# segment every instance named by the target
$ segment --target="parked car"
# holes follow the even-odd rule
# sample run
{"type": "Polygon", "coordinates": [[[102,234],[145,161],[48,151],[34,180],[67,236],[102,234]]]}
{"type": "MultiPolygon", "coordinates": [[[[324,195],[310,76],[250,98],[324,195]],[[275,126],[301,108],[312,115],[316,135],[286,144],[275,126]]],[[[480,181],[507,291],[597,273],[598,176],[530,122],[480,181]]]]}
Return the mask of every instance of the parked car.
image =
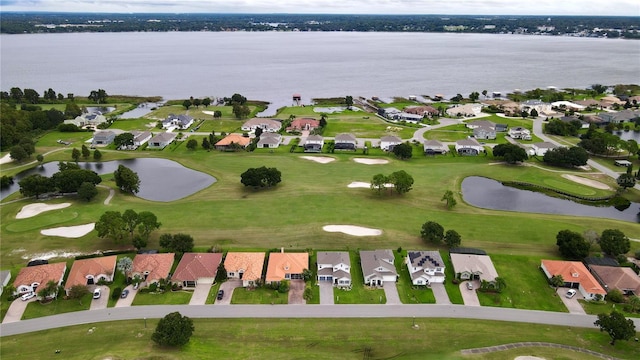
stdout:
{"type": "Polygon", "coordinates": [[[130,290],[126,289],[124,290],[123,290],[121,294],[121,298],[126,298],[128,296],[129,292],[129,291],[130,290]]]}
{"type": "Polygon", "coordinates": [[[35,297],[36,294],[33,292],[29,292],[24,294],[21,296],[22,301],[26,301],[34,297],[35,297]]]}
{"type": "Polygon", "coordinates": [[[570,299],[574,297],[576,295],[577,291],[574,289],[569,289],[566,294],[566,298],[570,299]]]}
{"type": "Polygon", "coordinates": [[[224,290],[219,290],[217,294],[217,300],[222,300],[224,295],[224,290]]]}
{"type": "Polygon", "coordinates": [[[99,299],[101,295],[101,289],[98,288],[93,291],[93,299],[99,299]]]}
{"type": "Polygon", "coordinates": [[[468,290],[473,290],[473,283],[471,282],[467,282],[467,286],[466,284],[468,290]]]}

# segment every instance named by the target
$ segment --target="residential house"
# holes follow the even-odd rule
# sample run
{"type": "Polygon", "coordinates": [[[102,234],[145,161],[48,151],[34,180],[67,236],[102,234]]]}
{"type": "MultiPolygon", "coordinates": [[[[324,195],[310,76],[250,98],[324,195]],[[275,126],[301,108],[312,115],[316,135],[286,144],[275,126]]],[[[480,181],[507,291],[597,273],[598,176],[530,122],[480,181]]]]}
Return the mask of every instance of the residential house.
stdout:
{"type": "Polygon", "coordinates": [[[149,131],[131,131],[134,137],[133,140],[134,146],[138,147],[143,145],[147,142],[152,138],[152,133],[149,131]]]}
{"type": "Polygon", "coordinates": [[[188,115],[179,115],[169,114],[166,119],[162,120],[162,125],[163,129],[177,129],[184,130],[189,128],[194,122],[194,118],[188,115]]]}
{"type": "MultiPolygon", "coordinates": [[[[37,288],[41,286],[43,287],[51,281],[55,282],[58,286],[62,284],[67,267],[65,262],[57,262],[59,263],[46,264],[22,268],[14,281],[13,285],[15,288],[15,294],[23,294],[31,292],[37,293],[37,288]]],[[[56,293],[53,297],[57,297],[56,293]]]]}
{"type": "Polygon", "coordinates": [[[78,127],[83,127],[87,126],[96,127],[101,124],[106,123],[107,121],[106,117],[100,113],[83,113],[83,114],[73,119],[64,120],[64,124],[72,124],[78,127]]]}
{"type": "Polygon", "coordinates": [[[636,119],[640,118],[640,110],[633,110],[627,109],[622,111],[616,112],[601,112],[597,115],[602,121],[603,124],[611,123],[615,124],[634,121],[636,119]]]}
{"type": "Polygon", "coordinates": [[[257,145],[256,144],[257,148],[278,148],[280,143],[281,143],[282,137],[281,135],[277,133],[265,132],[260,135],[257,145]]]}
{"type": "Polygon", "coordinates": [[[533,155],[540,156],[544,156],[546,152],[557,147],[555,144],[548,142],[540,142],[538,143],[534,143],[530,152],[532,156],[533,155]]]}
{"type": "Polygon", "coordinates": [[[400,112],[395,114],[394,114],[391,119],[391,120],[396,121],[401,121],[417,124],[423,121],[423,115],[418,115],[406,112],[400,112]]]}
{"type": "Polygon", "coordinates": [[[356,146],[357,142],[356,137],[352,134],[347,133],[343,133],[335,136],[335,142],[334,149],[339,150],[356,150],[356,146]]]}
{"type": "Polygon", "coordinates": [[[131,276],[132,278],[139,277],[145,282],[147,286],[158,282],[162,279],[168,279],[170,271],[173,265],[175,254],[173,253],[157,253],[155,254],[137,254],[133,260],[131,276]]]}
{"type": "Polygon", "coordinates": [[[241,130],[248,132],[255,132],[256,129],[261,129],[265,132],[276,133],[281,129],[282,125],[280,121],[278,120],[267,118],[254,118],[247,121],[242,125],[241,130]]]}
{"type": "Polygon", "coordinates": [[[243,287],[251,286],[255,286],[261,281],[264,264],[265,253],[261,252],[228,252],[225,258],[224,265],[228,279],[238,279],[242,280],[243,287]]]}
{"type": "Polygon", "coordinates": [[[111,282],[113,281],[116,269],[117,255],[107,256],[76,260],[73,263],[65,284],[65,291],[68,295],[72,287],[78,285],[94,285],[101,281],[111,282]]]}
{"type": "Polygon", "coordinates": [[[604,289],[587,269],[582,262],[574,261],[548,260],[541,260],[541,268],[549,281],[553,276],[560,275],[564,280],[564,286],[570,288],[577,288],[585,300],[594,300],[599,297],[603,297],[607,294],[604,289]]]}
{"type": "Polygon", "coordinates": [[[380,148],[385,151],[393,151],[393,148],[397,145],[402,143],[402,141],[399,137],[391,135],[389,135],[381,137],[380,144],[380,148]]]}
{"type": "Polygon", "coordinates": [[[439,115],[439,110],[431,106],[412,106],[404,109],[404,112],[416,115],[419,115],[423,117],[433,117],[439,115]]]}
{"type": "Polygon", "coordinates": [[[498,123],[496,124],[495,125],[495,131],[498,132],[507,132],[508,128],[509,128],[507,124],[504,124],[498,123]]]}
{"type": "Polygon", "coordinates": [[[469,138],[467,139],[463,139],[456,142],[455,148],[458,154],[463,155],[476,156],[484,151],[484,147],[476,140],[473,138],[469,138]]]}
{"type": "Polygon", "coordinates": [[[473,129],[473,134],[476,139],[495,139],[496,137],[496,132],[495,128],[481,126],[473,129]]]}
{"type": "Polygon", "coordinates": [[[268,263],[265,279],[265,283],[267,284],[284,280],[303,279],[303,274],[304,270],[309,269],[309,253],[285,253],[282,249],[281,252],[270,253],[268,263]]]}
{"type": "Polygon", "coordinates": [[[465,126],[470,129],[474,129],[483,127],[490,128],[495,130],[496,126],[496,123],[486,120],[476,120],[474,121],[465,123],[465,126]]]}
{"type": "Polygon", "coordinates": [[[99,132],[95,132],[92,141],[92,146],[100,145],[105,146],[110,144],[113,142],[116,135],[113,131],[97,131],[99,132]]]}
{"type": "Polygon", "coordinates": [[[177,136],[175,133],[167,132],[162,132],[157,134],[148,140],[148,144],[147,148],[152,149],[163,149],[170,144],[175,140],[177,136]]]}
{"type": "Polygon", "coordinates": [[[306,139],[304,145],[304,152],[317,153],[321,152],[324,144],[324,140],[322,136],[318,135],[309,135],[306,139]]]}
{"type": "Polygon", "coordinates": [[[425,155],[426,154],[427,155],[444,154],[448,152],[449,148],[437,140],[425,140],[423,146],[425,155]]]}
{"type": "Polygon", "coordinates": [[[539,115],[549,115],[553,113],[550,103],[546,103],[540,100],[528,100],[520,103],[520,111],[525,111],[529,114],[534,108],[539,115]]]}
{"type": "Polygon", "coordinates": [[[528,140],[532,140],[531,134],[530,130],[527,129],[522,127],[515,127],[509,129],[508,134],[511,138],[516,139],[528,140]]]}
{"type": "Polygon", "coordinates": [[[433,283],[444,283],[445,279],[445,265],[438,251],[407,251],[406,263],[413,285],[429,285],[433,283]]]}
{"type": "Polygon", "coordinates": [[[199,284],[214,284],[219,266],[222,260],[222,253],[184,253],[178,265],[171,278],[171,281],[186,288],[194,288],[199,284]]]}
{"type": "Polygon", "coordinates": [[[7,270],[4,270],[0,271],[0,295],[2,295],[5,286],[6,287],[7,286],[11,278],[11,271],[7,270]]]}
{"type": "Polygon", "coordinates": [[[640,277],[634,271],[634,270],[628,267],[621,267],[597,265],[590,265],[589,268],[593,275],[597,279],[607,292],[615,289],[619,290],[622,294],[629,296],[633,295],[640,296],[640,277]]]}
{"type": "Polygon", "coordinates": [[[360,251],[360,259],[365,285],[374,286],[381,286],[386,282],[396,282],[398,278],[398,274],[394,262],[394,256],[392,250],[375,250],[373,251],[360,251]]]}
{"type": "Polygon", "coordinates": [[[379,115],[387,119],[392,120],[396,115],[401,113],[402,111],[394,107],[379,107],[377,111],[378,115],[379,115]]]}
{"type": "Polygon", "coordinates": [[[468,104],[454,106],[449,108],[445,111],[448,116],[457,117],[471,117],[479,115],[481,113],[482,105],[477,103],[472,103],[468,104]]]}
{"type": "Polygon", "coordinates": [[[297,118],[292,121],[289,127],[285,128],[287,132],[296,131],[300,132],[301,131],[310,131],[315,129],[319,127],[319,121],[315,119],[311,118],[297,118]]]}
{"type": "Polygon", "coordinates": [[[450,253],[450,256],[453,268],[457,278],[461,280],[478,280],[493,283],[498,276],[498,274],[489,256],[469,253],[450,253]]]}
{"type": "Polygon", "coordinates": [[[341,287],[347,287],[351,286],[350,261],[349,252],[317,252],[317,279],[319,282],[326,281],[331,282],[334,286],[341,287]]]}
{"type": "Polygon", "coordinates": [[[241,135],[237,134],[230,134],[215,144],[215,148],[218,150],[227,151],[233,151],[239,148],[244,148],[249,145],[251,141],[249,137],[245,137],[241,135]]]}
{"type": "Polygon", "coordinates": [[[557,102],[552,102],[551,105],[552,109],[558,109],[562,111],[568,110],[577,111],[581,111],[585,109],[585,106],[575,103],[567,101],[555,101],[557,102]]]}

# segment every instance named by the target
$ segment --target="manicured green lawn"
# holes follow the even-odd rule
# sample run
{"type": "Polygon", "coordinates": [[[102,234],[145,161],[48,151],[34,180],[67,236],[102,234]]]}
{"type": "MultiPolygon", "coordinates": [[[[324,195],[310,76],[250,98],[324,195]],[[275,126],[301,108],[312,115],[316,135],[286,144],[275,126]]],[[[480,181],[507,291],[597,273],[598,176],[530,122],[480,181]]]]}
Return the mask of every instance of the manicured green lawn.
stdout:
{"type": "Polygon", "coordinates": [[[364,280],[360,263],[360,257],[357,251],[349,251],[351,266],[352,285],[351,289],[346,289],[334,288],[334,304],[375,304],[386,303],[386,297],[383,289],[379,288],[372,288],[364,285],[364,280]]]}
{"type": "Polygon", "coordinates": [[[146,324],[141,320],[95,323],[12,336],[3,337],[0,355],[3,359],[39,359],[55,357],[54,351],[59,348],[63,357],[70,360],[101,359],[246,359],[361,359],[367,354],[366,358],[415,360],[422,359],[512,359],[517,355],[539,355],[549,359],[591,359],[585,355],[556,349],[533,348],[512,350],[476,356],[463,356],[459,350],[528,341],[537,341],[578,346],[619,358],[630,359],[637,357],[637,343],[622,340],[611,347],[608,335],[595,328],[589,329],[492,321],[427,318],[416,318],[417,330],[412,328],[413,320],[404,318],[366,319],[193,319],[195,331],[189,343],[181,349],[158,347],[150,339],[158,319],[147,319],[146,324]],[[453,336],[462,331],[465,337],[453,336]]]}
{"type": "Polygon", "coordinates": [[[459,284],[454,284],[453,281],[456,277],[449,254],[445,251],[441,251],[441,256],[445,265],[445,281],[444,285],[450,300],[452,304],[464,304],[464,303],[460,289],[459,284]]]}
{"type": "Polygon", "coordinates": [[[64,313],[86,310],[90,309],[92,298],[92,294],[86,294],[81,300],[73,299],[66,300],[61,297],[57,298],[50,302],[42,304],[42,303],[35,301],[30,302],[27,306],[22,317],[23,320],[47,316],[64,313]]]}
{"type": "Polygon", "coordinates": [[[481,305],[486,306],[495,306],[522,309],[530,309],[550,311],[567,312],[566,308],[559,297],[556,294],[553,288],[548,285],[543,273],[539,270],[540,262],[540,258],[531,256],[519,256],[499,255],[490,254],[492,260],[499,276],[505,280],[507,288],[500,294],[477,292],[481,305]]]}
{"type": "Polygon", "coordinates": [[[288,304],[288,293],[280,293],[276,290],[265,287],[252,289],[248,288],[239,288],[235,289],[232,297],[231,304],[271,304],[275,305],[282,304],[288,304]]]}
{"type": "Polygon", "coordinates": [[[150,131],[154,133],[163,131],[152,125],[157,121],[144,118],[139,119],[121,119],[117,120],[111,125],[110,129],[120,129],[126,131],[138,130],[139,131],[150,131]]]}
{"type": "Polygon", "coordinates": [[[587,314],[595,315],[603,313],[609,313],[614,310],[623,313],[627,317],[640,317],[640,313],[636,312],[637,313],[629,312],[624,310],[626,304],[617,304],[610,302],[604,301],[600,302],[579,300],[583,308],[587,314]]]}
{"type": "MultiPolygon", "coordinates": [[[[206,300],[205,304],[214,304],[216,300],[218,290],[219,290],[221,283],[217,283],[213,285],[212,285],[206,300]]],[[[240,288],[237,289],[233,291],[240,291],[240,288]]]]}
{"type": "Polygon", "coordinates": [[[404,250],[400,253],[394,251],[396,266],[399,275],[399,279],[396,285],[401,302],[405,304],[431,304],[436,303],[435,297],[432,290],[425,286],[414,286],[412,283],[406,263],[405,263],[407,252],[408,251],[404,250]]]}
{"type": "Polygon", "coordinates": [[[204,122],[198,130],[198,132],[205,132],[209,133],[213,131],[217,134],[221,132],[230,133],[242,133],[241,127],[245,120],[227,119],[208,119],[204,121],[204,122]]]}
{"type": "Polygon", "coordinates": [[[188,304],[190,300],[193,293],[194,292],[182,290],[180,291],[169,291],[162,293],[146,293],[138,292],[135,297],[133,301],[132,305],[171,305],[188,304]]]}

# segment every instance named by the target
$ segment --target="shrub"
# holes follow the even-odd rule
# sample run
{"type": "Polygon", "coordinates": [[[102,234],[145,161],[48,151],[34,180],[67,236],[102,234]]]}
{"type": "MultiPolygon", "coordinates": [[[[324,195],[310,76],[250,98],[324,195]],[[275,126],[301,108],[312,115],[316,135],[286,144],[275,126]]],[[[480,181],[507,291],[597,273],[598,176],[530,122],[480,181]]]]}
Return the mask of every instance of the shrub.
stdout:
{"type": "Polygon", "coordinates": [[[116,287],[112,292],[111,295],[111,299],[116,300],[121,296],[122,290],[120,287],[116,287]]]}
{"type": "Polygon", "coordinates": [[[607,300],[616,303],[624,303],[625,301],[624,294],[623,296],[622,292],[617,289],[611,289],[607,294],[605,298],[607,300]]]}
{"type": "Polygon", "coordinates": [[[158,284],[155,282],[153,283],[149,286],[149,291],[151,292],[155,292],[158,288],[158,284]]]}

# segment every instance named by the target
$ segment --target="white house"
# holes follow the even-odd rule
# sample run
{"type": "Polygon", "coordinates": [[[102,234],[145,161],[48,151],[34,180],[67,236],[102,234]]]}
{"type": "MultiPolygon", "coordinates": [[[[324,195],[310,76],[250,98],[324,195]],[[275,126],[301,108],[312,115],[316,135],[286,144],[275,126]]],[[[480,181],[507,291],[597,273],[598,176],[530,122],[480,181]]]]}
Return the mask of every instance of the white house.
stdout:
{"type": "Polygon", "coordinates": [[[476,116],[480,114],[482,109],[482,104],[472,103],[471,104],[467,104],[454,106],[449,108],[445,111],[447,115],[454,117],[471,117],[476,116]]]}
{"type": "Polygon", "coordinates": [[[330,281],[334,286],[341,287],[346,287],[351,286],[350,262],[349,253],[347,252],[317,252],[317,281],[330,281]]]}
{"type": "Polygon", "coordinates": [[[381,286],[386,282],[396,282],[398,278],[398,274],[394,262],[394,256],[392,250],[376,250],[372,251],[360,251],[361,265],[364,278],[364,284],[372,286],[381,286]]]}
{"type": "Polygon", "coordinates": [[[248,132],[255,132],[255,130],[259,128],[263,130],[263,132],[269,132],[274,133],[280,130],[282,125],[280,121],[274,119],[266,118],[254,118],[247,121],[242,125],[241,130],[248,132]]]}
{"type": "Polygon", "coordinates": [[[537,113],[541,115],[544,114],[550,114],[552,111],[552,107],[550,103],[546,103],[540,100],[528,100],[520,103],[520,110],[530,112],[535,109],[537,113]]]}
{"type": "Polygon", "coordinates": [[[168,132],[161,132],[154,136],[147,142],[149,142],[148,149],[162,149],[174,141],[177,136],[176,134],[168,132]]]}
{"type": "Polygon", "coordinates": [[[107,145],[111,144],[114,140],[116,135],[113,131],[97,131],[99,132],[95,132],[92,141],[92,146],[99,145],[107,145]]]}
{"type": "Polygon", "coordinates": [[[511,138],[515,139],[530,140],[532,139],[530,131],[528,129],[521,127],[513,127],[515,128],[511,128],[508,130],[508,134],[511,138]]]}
{"type": "Polygon", "coordinates": [[[134,137],[133,141],[135,146],[141,146],[151,139],[153,134],[149,131],[131,131],[134,137]]]}
{"type": "Polygon", "coordinates": [[[385,151],[392,151],[396,144],[397,145],[401,143],[402,143],[402,141],[399,137],[391,135],[389,135],[381,137],[380,144],[380,148],[385,151]]]}
{"type": "Polygon", "coordinates": [[[413,285],[428,285],[432,283],[444,283],[445,279],[445,265],[438,251],[408,251],[406,261],[407,267],[412,280],[413,285]]]}
{"type": "Polygon", "coordinates": [[[100,113],[94,113],[88,114],[86,113],[79,116],[74,119],[70,119],[64,120],[64,124],[71,124],[75,125],[79,127],[87,126],[91,126],[96,127],[96,126],[107,122],[106,117],[100,113]]]}
{"type": "Polygon", "coordinates": [[[162,126],[164,129],[175,128],[182,130],[187,129],[192,125],[194,121],[193,117],[186,115],[179,115],[169,114],[167,118],[162,121],[162,126]]]}
{"type": "Polygon", "coordinates": [[[309,135],[306,139],[304,145],[304,152],[315,152],[313,153],[321,152],[324,144],[324,140],[322,136],[318,135],[309,135]]]}
{"type": "Polygon", "coordinates": [[[558,147],[554,144],[549,142],[541,142],[537,143],[534,143],[530,152],[532,155],[543,156],[547,153],[545,152],[558,147]]]}
{"type": "Polygon", "coordinates": [[[282,138],[281,134],[269,132],[265,132],[260,135],[260,136],[259,140],[257,144],[257,148],[278,148],[282,138]]]}

